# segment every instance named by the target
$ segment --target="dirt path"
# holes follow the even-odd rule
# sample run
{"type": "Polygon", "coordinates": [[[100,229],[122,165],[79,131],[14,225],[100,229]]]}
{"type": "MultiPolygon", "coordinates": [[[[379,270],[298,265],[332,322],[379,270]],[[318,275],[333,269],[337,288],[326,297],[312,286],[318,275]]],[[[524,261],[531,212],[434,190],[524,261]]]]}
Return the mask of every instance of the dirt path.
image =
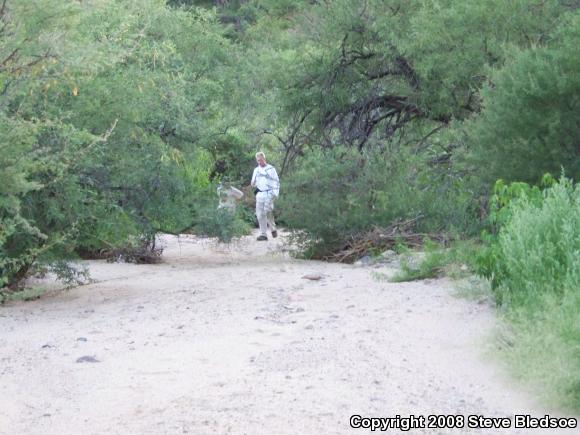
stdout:
{"type": "MultiPolygon", "coordinates": [[[[167,238],[163,264],[143,266],[90,262],[94,283],[27,303],[12,303],[0,308],[0,434],[135,434],[220,433],[279,434],[366,433],[370,430],[349,428],[349,416],[380,417],[438,414],[478,414],[490,417],[512,417],[517,413],[542,417],[550,411],[540,407],[499,372],[496,365],[485,357],[483,350],[495,319],[486,305],[455,298],[450,284],[442,280],[399,284],[373,280],[370,268],[292,260],[284,253],[279,239],[265,243],[248,238],[231,250],[217,248],[192,237],[167,238]],[[318,282],[302,278],[309,273],[323,276],[318,282]]],[[[513,428],[500,430],[413,430],[409,433],[531,433],[513,428]]]]}

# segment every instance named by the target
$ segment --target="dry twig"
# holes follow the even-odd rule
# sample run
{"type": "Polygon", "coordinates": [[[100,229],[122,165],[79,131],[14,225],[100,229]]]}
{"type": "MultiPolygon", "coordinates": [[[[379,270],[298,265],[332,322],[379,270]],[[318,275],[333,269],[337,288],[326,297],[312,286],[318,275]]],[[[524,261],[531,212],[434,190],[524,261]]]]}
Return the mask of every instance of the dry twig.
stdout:
{"type": "Polygon", "coordinates": [[[444,243],[447,239],[445,235],[437,234],[417,233],[413,231],[416,223],[421,217],[417,217],[410,219],[396,222],[385,228],[376,228],[364,234],[351,237],[338,251],[322,258],[327,261],[346,263],[351,263],[372,251],[392,249],[398,243],[402,243],[409,247],[418,247],[422,246],[425,240],[436,240],[444,243]]]}

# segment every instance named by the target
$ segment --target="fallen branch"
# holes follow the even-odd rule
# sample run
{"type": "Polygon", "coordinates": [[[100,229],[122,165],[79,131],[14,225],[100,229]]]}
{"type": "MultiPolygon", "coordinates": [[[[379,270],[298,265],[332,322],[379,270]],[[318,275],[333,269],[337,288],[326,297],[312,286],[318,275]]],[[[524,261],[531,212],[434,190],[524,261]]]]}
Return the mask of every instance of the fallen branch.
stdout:
{"type": "Polygon", "coordinates": [[[441,242],[448,242],[448,236],[441,234],[420,233],[414,232],[415,225],[420,217],[410,219],[396,222],[385,228],[376,228],[364,234],[354,236],[344,243],[338,251],[322,257],[323,260],[335,262],[348,263],[352,263],[364,256],[373,251],[392,249],[397,243],[401,243],[409,247],[420,247],[424,244],[425,240],[433,240],[441,242]]]}

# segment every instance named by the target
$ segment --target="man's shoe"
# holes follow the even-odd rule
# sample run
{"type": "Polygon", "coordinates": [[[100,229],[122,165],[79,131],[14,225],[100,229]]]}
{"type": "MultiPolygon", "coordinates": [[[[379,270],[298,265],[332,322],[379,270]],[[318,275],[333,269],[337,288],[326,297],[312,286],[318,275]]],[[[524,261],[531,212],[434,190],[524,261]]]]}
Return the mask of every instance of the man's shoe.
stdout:
{"type": "Polygon", "coordinates": [[[273,238],[276,238],[278,236],[277,231],[278,230],[273,230],[271,233],[273,238]]]}
{"type": "Polygon", "coordinates": [[[267,236],[263,235],[261,235],[257,237],[257,241],[266,241],[268,240],[267,236]]]}

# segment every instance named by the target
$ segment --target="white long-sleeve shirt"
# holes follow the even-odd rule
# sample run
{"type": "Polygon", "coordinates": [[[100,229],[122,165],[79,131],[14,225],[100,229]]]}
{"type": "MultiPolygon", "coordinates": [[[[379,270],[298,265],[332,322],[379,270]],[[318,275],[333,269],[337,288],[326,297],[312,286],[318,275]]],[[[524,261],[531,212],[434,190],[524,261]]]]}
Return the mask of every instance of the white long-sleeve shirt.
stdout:
{"type": "Polygon", "coordinates": [[[251,184],[256,187],[262,192],[269,192],[275,196],[279,196],[279,192],[280,184],[278,175],[276,170],[271,164],[266,164],[264,167],[258,166],[254,169],[251,184]]]}

